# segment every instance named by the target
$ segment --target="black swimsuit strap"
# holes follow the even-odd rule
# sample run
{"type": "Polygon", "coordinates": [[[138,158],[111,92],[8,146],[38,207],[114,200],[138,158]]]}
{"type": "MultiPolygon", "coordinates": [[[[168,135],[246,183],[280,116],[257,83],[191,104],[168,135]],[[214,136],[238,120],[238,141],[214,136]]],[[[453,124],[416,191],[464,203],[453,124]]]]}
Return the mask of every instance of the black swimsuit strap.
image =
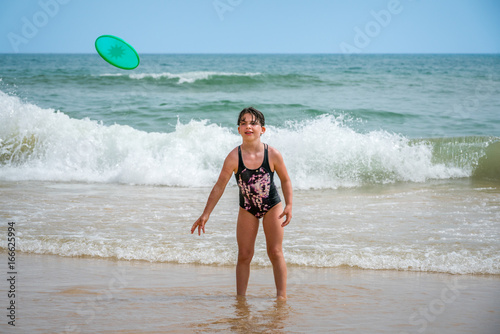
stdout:
{"type": "Polygon", "coordinates": [[[262,165],[269,173],[273,173],[271,171],[269,160],[268,153],[268,145],[266,144],[264,144],[265,151],[264,152],[264,159],[262,165]]]}
{"type": "Polygon", "coordinates": [[[240,174],[241,172],[244,168],[244,164],[243,162],[241,150],[241,146],[238,146],[238,155],[239,159],[238,166],[238,172],[235,174],[240,174]]]}

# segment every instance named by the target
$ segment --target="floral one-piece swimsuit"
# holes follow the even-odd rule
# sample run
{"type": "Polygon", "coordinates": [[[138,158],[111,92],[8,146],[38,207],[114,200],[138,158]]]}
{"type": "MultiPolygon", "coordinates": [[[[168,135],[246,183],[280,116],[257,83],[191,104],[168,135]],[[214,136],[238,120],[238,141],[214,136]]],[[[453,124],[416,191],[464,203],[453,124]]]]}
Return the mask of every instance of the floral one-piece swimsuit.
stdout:
{"type": "Polygon", "coordinates": [[[241,147],[238,147],[239,162],[238,163],[238,170],[235,174],[236,180],[240,190],[239,199],[240,208],[241,207],[258,218],[262,218],[271,208],[281,202],[281,200],[276,187],[273,181],[274,177],[274,172],[272,172],[269,164],[268,153],[268,145],[265,143],[264,150],[264,159],[262,165],[257,169],[250,169],[246,168],[243,162],[241,150],[241,147]]]}

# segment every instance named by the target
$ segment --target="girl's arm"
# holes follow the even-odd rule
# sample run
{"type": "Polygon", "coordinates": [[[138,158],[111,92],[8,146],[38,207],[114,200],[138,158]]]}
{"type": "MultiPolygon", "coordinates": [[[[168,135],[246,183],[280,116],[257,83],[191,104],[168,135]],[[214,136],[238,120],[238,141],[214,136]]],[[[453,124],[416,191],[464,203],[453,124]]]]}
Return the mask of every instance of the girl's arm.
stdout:
{"type": "Polygon", "coordinates": [[[233,173],[236,169],[238,164],[238,160],[237,151],[233,150],[225,159],[223,167],[219,176],[218,180],[214,186],[209,196],[204,210],[202,214],[196,221],[193,225],[191,229],[191,233],[192,235],[197,227],[199,236],[202,230],[205,234],[205,225],[209,218],[211,213],[215,207],[224,192],[225,188],[233,173]],[[236,151],[236,159],[234,156],[236,151]]]}
{"type": "Polygon", "coordinates": [[[277,173],[279,177],[281,182],[281,186],[284,197],[285,203],[285,207],[283,213],[278,217],[281,218],[286,217],[285,221],[283,222],[281,226],[284,227],[290,223],[292,216],[292,211],[293,193],[291,180],[289,176],[282,156],[279,151],[275,149],[270,147],[270,151],[272,152],[271,158],[274,165],[274,169],[277,173]]]}

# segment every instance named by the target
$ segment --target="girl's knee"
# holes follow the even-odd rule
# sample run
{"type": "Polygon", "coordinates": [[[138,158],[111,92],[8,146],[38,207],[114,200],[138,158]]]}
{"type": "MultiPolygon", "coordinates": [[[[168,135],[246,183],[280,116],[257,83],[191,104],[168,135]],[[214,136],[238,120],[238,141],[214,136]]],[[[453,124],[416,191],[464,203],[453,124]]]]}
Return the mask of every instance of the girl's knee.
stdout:
{"type": "Polygon", "coordinates": [[[239,250],[238,255],[238,262],[243,263],[250,263],[252,259],[254,254],[253,250],[239,250]]]}
{"type": "Polygon", "coordinates": [[[271,261],[272,262],[280,260],[284,258],[282,247],[273,247],[267,249],[268,256],[271,261]]]}

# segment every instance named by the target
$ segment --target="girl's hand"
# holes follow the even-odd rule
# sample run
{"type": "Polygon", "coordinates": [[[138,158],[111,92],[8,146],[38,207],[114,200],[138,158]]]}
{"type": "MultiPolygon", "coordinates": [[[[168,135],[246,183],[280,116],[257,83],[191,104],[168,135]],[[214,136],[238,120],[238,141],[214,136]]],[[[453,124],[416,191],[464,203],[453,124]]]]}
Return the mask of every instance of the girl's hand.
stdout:
{"type": "Polygon", "coordinates": [[[209,218],[202,215],[197,220],[193,225],[191,229],[191,234],[193,234],[197,227],[198,229],[198,235],[201,235],[201,231],[203,231],[204,234],[205,232],[205,225],[209,218]]]}
{"type": "Polygon", "coordinates": [[[287,226],[290,222],[292,217],[292,207],[291,205],[287,205],[284,209],[282,214],[279,217],[280,219],[286,216],[286,218],[284,222],[280,225],[283,227],[287,226]]]}

